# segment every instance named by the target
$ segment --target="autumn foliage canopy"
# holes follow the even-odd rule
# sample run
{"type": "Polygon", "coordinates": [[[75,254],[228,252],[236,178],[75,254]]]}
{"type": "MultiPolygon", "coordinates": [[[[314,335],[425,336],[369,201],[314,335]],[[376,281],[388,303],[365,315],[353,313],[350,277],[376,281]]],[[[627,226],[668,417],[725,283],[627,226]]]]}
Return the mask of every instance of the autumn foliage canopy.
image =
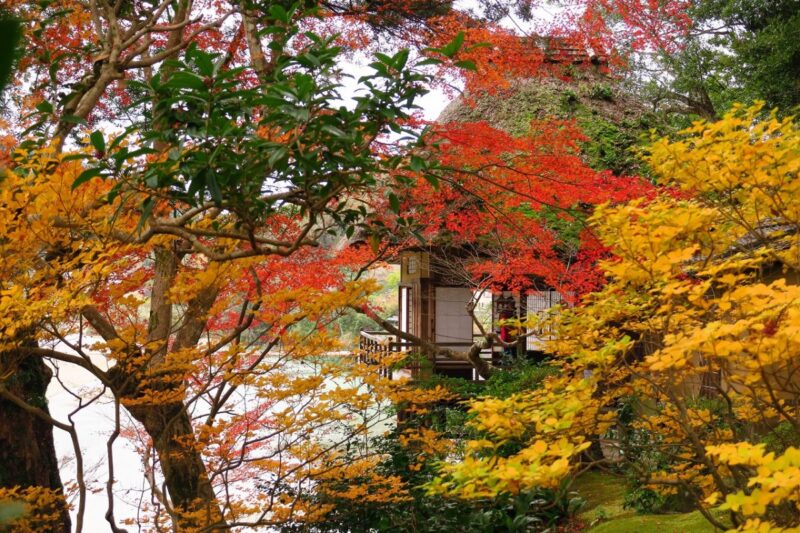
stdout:
{"type": "MultiPolygon", "coordinates": [[[[473,437],[452,457],[448,438],[425,426],[401,433],[399,443],[418,454],[412,472],[446,458],[425,490],[439,497],[470,501],[558,486],[582,464],[593,442],[618,427],[615,407],[626,397],[639,403],[632,429],[656,435],[652,445],[670,450],[663,468],[641,474],[656,490],[685,492],[704,510],[723,501],[740,530],[767,531],[768,524],[796,526],[797,449],[766,450],[743,423],[758,414],[766,428],[797,424],[795,378],[799,294],[786,276],[798,274],[797,127],[790,119],[762,118],[761,108],[738,108],[719,123],[699,123],[673,139],[655,140],[644,156],[656,180],[590,167],[580,150],[588,139],[574,120],[534,117],[524,135],[514,136],[486,122],[441,123],[425,120],[419,102],[433,91],[469,99],[505,89],[515,79],[568,75],[563,66],[609,73],[624,68],[629,51],[669,51],[690,28],[683,1],[595,0],[561,3],[550,18],[538,15],[549,2],[477,2],[468,9],[448,0],[346,1],[65,0],[33,2],[7,0],[0,7],[22,22],[25,37],[4,102],[0,159],[0,423],[33,428],[42,422],[70,436],[75,466],[44,483],[0,478],[0,498],[28,502],[15,531],[84,530],[89,496],[106,492],[105,519],[114,532],[134,524],[146,530],[206,531],[274,527],[312,528],[344,506],[408,502],[418,487],[377,467],[385,460],[368,438],[394,422],[397,409],[424,417],[432,406],[455,399],[444,386],[421,387],[382,374],[349,352],[330,325],[368,302],[377,285],[364,271],[405,247],[433,243],[478,251],[465,276],[489,290],[519,289],[536,279],[565,294],[571,307],[551,320],[557,334],[549,347],[559,371],[539,389],[471,403],[473,437]],[[101,400],[112,406],[101,479],[82,462],[81,429],[74,415],[101,400]],[[125,442],[140,458],[146,490],[134,516],[116,512],[114,449],[125,442]],[[92,393],[76,391],[73,416],[55,417],[43,396],[48,382],[67,368],[83,373],[92,393]],[[710,407],[686,400],[711,372],[720,402],[710,407]]],[[[0,444],[10,457],[28,452],[12,433],[0,430],[0,444]]],[[[380,364],[401,366],[402,354],[393,354],[380,364]]]]}

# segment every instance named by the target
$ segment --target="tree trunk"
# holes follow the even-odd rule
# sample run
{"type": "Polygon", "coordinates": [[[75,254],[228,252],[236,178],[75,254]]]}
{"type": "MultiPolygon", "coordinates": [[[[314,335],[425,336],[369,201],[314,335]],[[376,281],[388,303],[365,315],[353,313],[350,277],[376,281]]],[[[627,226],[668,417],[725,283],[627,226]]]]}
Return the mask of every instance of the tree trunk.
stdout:
{"type": "MultiPolygon", "coordinates": [[[[174,511],[175,529],[179,531],[200,529],[224,525],[223,516],[213,490],[202,456],[202,445],[198,442],[193,430],[192,421],[183,402],[184,377],[182,371],[173,369],[168,359],[171,335],[176,326],[173,322],[173,304],[169,296],[169,289],[174,285],[181,259],[174,243],[169,246],[157,246],[154,252],[154,275],[151,289],[147,357],[145,362],[136,362],[141,356],[140,347],[134,346],[130,356],[131,364],[117,364],[109,370],[108,375],[112,390],[129,412],[143,427],[150,438],[159,460],[170,501],[174,511]]],[[[215,287],[206,287],[188,305],[181,325],[178,329],[172,349],[182,349],[195,346],[204,330],[207,313],[215,301],[219,290],[215,287]]],[[[114,327],[97,314],[86,308],[83,314],[107,342],[120,339],[114,327]]]]}
{"type": "Polygon", "coordinates": [[[182,404],[177,401],[163,404],[135,405],[129,406],[128,410],[137,421],[141,423],[153,441],[153,446],[159,458],[169,495],[179,519],[178,525],[180,530],[223,524],[222,515],[197,444],[190,418],[182,404]]]}
{"type": "MultiPolygon", "coordinates": [[[[0,398],[0,488],[24,487],[41,487],[63,492],[63,486],[60,478],[53,437],[53,427],[44,420],[4,399],[0,398]]],[[[14,373],[5,383],[6,389],[26,402],[47,412],[46,389],[52,377],[52,372],[39,357],[23,356],[17,352],[7,352],[0,355],[0,360],[4,366],[14,369],[14,373]]],[[[62,506],[60,525],[56,531],[67,533],[71,532],[71,523],[67,507],[62,506]]]]}

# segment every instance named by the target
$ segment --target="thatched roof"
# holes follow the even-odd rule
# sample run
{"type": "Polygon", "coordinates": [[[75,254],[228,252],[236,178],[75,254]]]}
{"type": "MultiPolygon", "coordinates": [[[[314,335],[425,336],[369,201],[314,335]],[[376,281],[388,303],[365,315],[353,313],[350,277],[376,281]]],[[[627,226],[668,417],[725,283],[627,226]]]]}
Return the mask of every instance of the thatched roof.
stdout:
{"type": "Polygon", "coordinates": [[[658,124],[658,120],[639,100],[629,93],[613,78],[603,73],[602,68],[583,62],[578,65],[571,64],[563,65],[562,72],[570,77],[543,76],[512,82],[509,87],[490,94],[486,93],[457,99],[444,109],[437,121],[443,123],[454,121],[465,122],[485,121],[513,135],[524,135],[528,130],[532,120],[544,120],[550,117],[561,119],[574,119],[592,141],[584,145],[584,153],[592,166],[599,169],[609,169],[618,173],[634,173],[642,171],[640,163],[629,149],[640,142],[642,135],[658,124]]]}

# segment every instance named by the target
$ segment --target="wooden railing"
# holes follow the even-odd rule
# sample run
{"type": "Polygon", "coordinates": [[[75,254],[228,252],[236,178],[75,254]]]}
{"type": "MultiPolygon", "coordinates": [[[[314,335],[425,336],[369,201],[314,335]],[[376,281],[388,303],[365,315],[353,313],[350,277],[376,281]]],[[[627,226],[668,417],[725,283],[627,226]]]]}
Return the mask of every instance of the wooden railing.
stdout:
{"type": "Polygon", "coordinates": [[[381,376],[391,379],[393,374],[392,369],[384,364],[384,357],[390,353],[400,351],[400,344],[394,335],[384,331],[365,331],[361,330],[359,337],[359,351],[358,356],[361,363],[376,365],[381,376]]]}
{"type": "MultiPolygon", "coordinates": [[[[415,350],[419,345],[415,343],[398,338],[394,335],[385,331],[367,331],[361,330],[359,338],[359,359],[361,363],[376,365],[381,375],[390,379],[393,377],[393,369],[384,364],[385,356],[391,353],[406,352],[410,355],[418,354],[420,350],[415,350]]],[[[432,363],[433,371],[445,371],[449,370],[470,371],[474,368],[468,361],[457,360],[438,355],[432,363]]],[[[471,345],[467,343],[451,342],[434,343],[437,347],[450,349],[454,351],[467,351],[471,345]]],[[[418,358],[412,358],[413,362],[405,366],[403,370],[410,371],[412,379],[418,378],[422,367],[418,358]]],[[[499,354],[490,347],[481,351],[481,357],[487,360],[495,360],[499,354]]]]}

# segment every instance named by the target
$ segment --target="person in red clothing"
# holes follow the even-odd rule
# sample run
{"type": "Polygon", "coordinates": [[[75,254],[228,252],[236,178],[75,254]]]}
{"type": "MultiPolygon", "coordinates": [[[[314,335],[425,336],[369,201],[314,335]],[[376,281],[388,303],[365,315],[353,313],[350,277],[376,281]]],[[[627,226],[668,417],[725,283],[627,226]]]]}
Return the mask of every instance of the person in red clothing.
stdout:
{"type": "Polygon", "coordinates": [[[497,303],[498,311],[498,320],[500,323],[499,334],[500,340],[504,343],[503,350],[504,356],[513,357],[516,352],[515,347],[505,345],[515,342],[516,338],[514,325],[507,323],[514,318],[514,300],[510,297],[504,297],[499,299],[497,303]]]}

